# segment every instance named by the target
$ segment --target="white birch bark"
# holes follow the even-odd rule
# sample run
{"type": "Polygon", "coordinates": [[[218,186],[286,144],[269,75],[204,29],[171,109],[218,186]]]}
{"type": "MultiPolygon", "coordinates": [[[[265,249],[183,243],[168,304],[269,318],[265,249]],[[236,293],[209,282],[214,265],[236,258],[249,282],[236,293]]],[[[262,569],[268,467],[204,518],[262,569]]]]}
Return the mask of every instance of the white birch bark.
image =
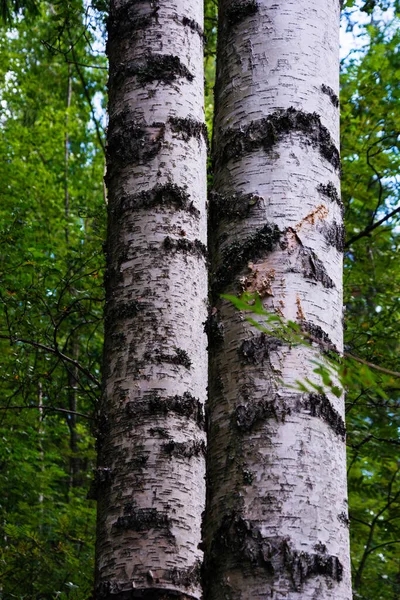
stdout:
{"type": "Polygon", "coordinates": [[[214,305],[209,329],[212,339],[209,432],[208,489],[205,534],[207,600],[289,599],[294,600],[351,600],[349,555],[343,399],[330,394],[303,394],[292,388],[297,380],[314,379],[312,358],[319,358],[325,343],[342,350],[342,264],[343,234],[340,186],[338,87],[339,57],[339,0],[242,0],[221,0],[214,133],[215,192],[211,201],[214,305]],[[258,292],[266,308],[298,323],[316,340],[311,347],[292,348],[256,330],[226,301],[218,299],[221,292],[237,294],[244,290],[258,292]]]}
{"type": "Polygon", "coordinates": [[[112,0],[110,10],[108,52],[110,62],[107,178],[109,215],[107,254],[104,371],[104,391],[99,414],[98,433],[99,455],[94,491],[98,500],[98,522],[96,560],[96,599],[119,600],[130,598],[200,598],[201,520],[205,495],[205,455],[204,406],[207,381],[206,338],[203,325],[207,315],[206,230],[206,133],[203,108],[203,8],[200,0],[112,0]]]}

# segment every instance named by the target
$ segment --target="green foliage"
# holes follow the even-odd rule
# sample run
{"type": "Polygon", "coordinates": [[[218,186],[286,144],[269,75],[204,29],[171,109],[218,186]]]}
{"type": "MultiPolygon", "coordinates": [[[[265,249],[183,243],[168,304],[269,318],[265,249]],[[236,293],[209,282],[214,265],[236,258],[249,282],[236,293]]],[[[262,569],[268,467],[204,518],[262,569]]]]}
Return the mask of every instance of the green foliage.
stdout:
{"type": "Polygon", "coordinates": [[[40,15],[33,23],[17,18],[13,28],[0,30],[0,180],[0,343],[2,359],[0,409],[0,490],[0,587],[3,598],[87,598],[92,587],[95,505],[86,499],[95,461],[93,418],[99,393],[98,383],[102,348],[103,258],[101,247],[104,237],[106,215],[102,180],[104,167],[103,134],[100,123],[94,120],[93,96],[102,101],[106,71],[105,58],[92,53],[91,45],[99,43],[92,33],[102,15],[88,14],[83,3],[42,4],[40,15]],[[95,65],[102,68],[88,68],[79,65],[95,65]]]}

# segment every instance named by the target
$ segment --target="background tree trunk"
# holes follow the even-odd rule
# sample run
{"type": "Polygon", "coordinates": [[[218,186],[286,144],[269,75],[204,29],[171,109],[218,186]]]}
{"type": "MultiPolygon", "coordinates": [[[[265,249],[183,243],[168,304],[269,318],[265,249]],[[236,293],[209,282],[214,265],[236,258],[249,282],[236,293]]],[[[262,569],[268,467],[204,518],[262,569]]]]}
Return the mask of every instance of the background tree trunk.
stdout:
{"type": "Polygon", "coordinates": [[[342,206],[339,193],[339,0],[299,1],[248,0],[241,2],[221,0],[218,50],[214,136],[215,192],[211,200],[213,268],[213,296],[209,439],[208,490],[205,532],[207,600],[271,598],[351,600],[350,582],[343,399],[330,394],[308,394],[297,391],[296,380],[315,379],[313,359],[317,359],[327,344],[342,352],[342,261],[343,241],[342,206]],[[251,327],[230,303],[219,299],[220,293],[258,292],[266,308],[297,323],[315,340],[311,346],[292,347],[251,327]]]}
{"type": "Polygon", "coordinates": [[[203,107],[203,4],[197,0],[139,1],[115,0],[110,5],[108,52],[110,62],[107,167],[109,210],[107,257],[104,370],[104,391],[98,426],[99,459],[96,480],[98,511],[96,574],[96,598],[199,598],[202,551],[198,548],[205,494],[205,456],[204,405],[207,381],[206,337],[204,331],[207,294],[206,251],[206,157],[207,137],[203,107]]]}

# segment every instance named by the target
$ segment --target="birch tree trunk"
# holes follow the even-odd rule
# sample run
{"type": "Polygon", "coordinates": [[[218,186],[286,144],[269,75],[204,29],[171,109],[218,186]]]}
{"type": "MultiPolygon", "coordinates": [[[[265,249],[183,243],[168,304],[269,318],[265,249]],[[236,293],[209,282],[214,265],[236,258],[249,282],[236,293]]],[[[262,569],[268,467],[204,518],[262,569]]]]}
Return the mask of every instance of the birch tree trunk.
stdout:
{"type": "Polygon", "coordinates": [[[350,581],[343,398],[328,394],[307,394],[296,391],[296,380],[315,379],[313,359],[319,358],[328,345],[342,352],[342,262],[343,240],[342,207],[339,191],[340,179],[338,90],[339,52],[339,0],[242,0],[221,0],[214,133],[215,192],[211,200],[213,295],[214,303],[209,323],[211,354],[208,485],[204,546],[207,600],[302,599],[351,600],[350,581]],[[219,299],[220,293],[239,293],[243,291],[258,292],[266,308],[300,324],[314,339],[311,346],[292,347],[251,327],[229,302],[219,299]]]}
{"type": "Polygon", "coordinates": [[[204,405],[207,381],[206,335],[203,328],[207,313],[206,230],[206,131],[203,106],[203,8],[200,0],[112,0],[107,51],[110,60],[107,177],[109,208],[107,259],[104,368],[104,390],[98,422],[99,455],[95,486],[98,503],[96,578],[96,599],[120,600],[130,598],[200,598],[200,534],[205,495],[205,456],[204,405]]]}

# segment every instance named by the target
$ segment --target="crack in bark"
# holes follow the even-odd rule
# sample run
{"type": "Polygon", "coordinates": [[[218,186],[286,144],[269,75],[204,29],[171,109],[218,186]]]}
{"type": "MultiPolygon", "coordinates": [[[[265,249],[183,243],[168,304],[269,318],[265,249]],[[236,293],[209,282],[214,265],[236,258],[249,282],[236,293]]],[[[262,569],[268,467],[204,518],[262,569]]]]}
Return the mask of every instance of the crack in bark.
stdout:
{"type": "Polygon", "coordinates": [[[192,241],[185,238],[181,238],[177,239],[167,236],[164,240],[163,245],[164,249],[168,252],[174,253],[181,252],[184,254],[190,254],[194,256],[200,257],[207,258],[207,248],[201,241],[197,239],[192,241]]]}
{"type": "Polygon", "coordinates": [[[161,415],[165,416],[171,413],[182,416],[195,421],[200,428],[204,429],[205,423],[204,410],[200,400],[191,395],[189,392],[185,392],[182,396],[178,395],[163,398],[157,394],[153,394],[140,400],[134,402],[130,402],[126,405],[126,409],[130,418],[136,422],[141,420],[145,417],[155,415],[161,415]]]}
{"type": "Polygon", "coordinates": [[[225,195],[212,191],[209,196],[210,206],[210,211],[209,216],[210,226],[215,228],[219,225],[221,221],[229,222],[247,218],[250,214],[253,208],[258,205],[262,199],[260,196],[249,193],[245,194],[240,192],[229,195],[225,195]]]}
{"type": "Polygon", "coordinates": [[[327,554],[324,544],[317,544],[314,548],[315,552],[298,551],[292,548],[290,538],[274,537],[267,538],[263,536],[259,527],[256,523],[243,518],[240,514],[233,512],[224,517],[218,530],[212,541],[209,559],[206,565],[206,570],[209,579],[215,580],[215,573],[222,562],[226,562],[228,555],[233,562],[234,566],[243,570],[243,563],[252,572],[263,572],[268,579],[281,576],[286,572],[291,584],[292,590],[298,592],[302,591],[304,584],[311,578],[322,575],[329,578],[334,582],[339,583],[343,577],[343,567],[339,559],[335,556],[327,554]]]}
{"type": "Polygon", "coordinates": [[[177,442],[173,440],[165,443],[162,446],[163,451],[170,456],[188,458],[196,457],[201,455],[204,456],[206,455],[206,446],[204,440],[193,440],[186,442],[177,442]]]}
{"type": "Polygon", "coordinates": [[[222,264],[218,269],[214,276],[213,289],[213,296],[217,295],[233,282],[235,278],[242,270],[246,266],[250,260],[255,261],[259,258],[263,257],[272,250],[274,246],[280,238],[280,232],[277,226],[267,223],[252,235],[246,238],[244,242],[234,242],[222,251],[222,264]]]}
{"type": "Polygon", "coordinates": [[[123,216],[127,213],[143,210],[148,210],[156,207],[158,209],[172,209],[178,211],[185,211],[197,218],[200,216],[200,211],[195,207],[188,194],[185,188],[176,184],[169,182],[165,184],[159,184],[148,190],[144,190],[138,193],[122,196],[117,199],[114,206],[110,210],[111,214],[123,216]]]}
{"type": "Polygon", "coordinates": [[[328,95],[334,107],[338,108],[339,106],[339,99],[335,92],[334,91],[330,86],[323,84],[322,83],[321,88],[321,89],[324,94],[328,95]]]}
{"type": "Polygon", "coordinates": [[[216,152],[215,163],[225,163],[232,159],[237,159],[248,153],[262,149],[267,153],[287,135],[292,132],[302,133],[306,136],[308,143],[313,144],[318,148],[320,153],[336,170],[340,170],[340,158],[339,151],[335,145],[328,129],[321,123],[320,116],[316,113],[306,113],[291,107],[286,110],[279,110],[266,117],[251,123],[243,128],[237,129],[228,129],[223,132],[219,140],[220,150],[216,152]]]}
{"type": "Polygon", "coordinates": [[[228,28],[231,28],[238,24],[244,20],[248,17],[253,15],[257,13],[259,9],[258,3],[254,0],[234,0],[230,5],[226,12],[226,21],[228,28]]]}

